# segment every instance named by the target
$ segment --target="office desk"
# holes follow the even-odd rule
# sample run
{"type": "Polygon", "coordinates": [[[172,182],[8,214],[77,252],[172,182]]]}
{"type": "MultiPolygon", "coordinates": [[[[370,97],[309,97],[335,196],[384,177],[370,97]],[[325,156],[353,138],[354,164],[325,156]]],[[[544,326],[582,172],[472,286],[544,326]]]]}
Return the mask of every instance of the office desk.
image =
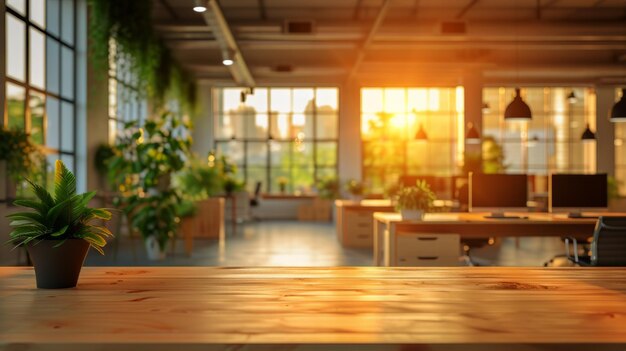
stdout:
{"type": "MultiPolygon", "coordinates": [[[[119,267],[84,268],[77,288],[62,290],[36,290],[33,270],[29,268],[0,267],[0,350],[75,350],[80,349],[151,350],[233,350],[246,343],[245,350],[296,350],[292,345],[312,345],[305,350],[334,350],[333,344],[378,344],[380,350],[428,350],[451,346],[456,350],[520,349],[527,350],[624,350],[626,341],[626,269],[586,268],[552,269],[487,267],[429,268],[418,269],[369,267],[365,268],[317,268],[119,267]],[[410,348],[397,345],[421,345],[410,348]]],[[[374,350],[355,346],[347,350],[374,350]]]]}
{"type": "Polygon", "coordinates": [[[396,210],[389,200],[363,200],[359,201],[345,200],[335,200],[336,216],[336,228],[337,238],[343,247],[360,247],[369,248],[373,247],[373,219],[372,217],[375,212],[392,212],[396,210]]]}
{"type": "MultiPolygon", "coordinates": [[[[397,236],[403,233],[431,233],[436,234],[453,233],[458,234],[463,238],[475,238],[537,236],[572,236],[583,240],[592,235],[597,220],[592,218],[568,218],[564,215],[560,214],[555,215],[547,213],[511,213],[512,215],[527,216],[529,219],[491,219],[483,218],[487,213],[430,213],[426,215],[423,221],[403,221],[399,213],[374,213],[374,265],[393,265],[396,248],[396,242],[397,236]]],[[[603,213],[600,215],[626,216],[626,213],[603,213]]]]}

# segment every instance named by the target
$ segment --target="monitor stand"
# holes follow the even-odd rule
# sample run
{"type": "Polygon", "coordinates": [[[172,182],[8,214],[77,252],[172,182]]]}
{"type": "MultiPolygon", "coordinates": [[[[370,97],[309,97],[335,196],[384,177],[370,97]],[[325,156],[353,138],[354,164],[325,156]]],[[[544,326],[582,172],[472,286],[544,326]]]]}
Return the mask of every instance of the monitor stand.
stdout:
{"type": "Polygon", "coordinates": [[[512,215],[505,215],[505,213],[503,212],[493,212],[488,215],[484,216],[484,218],[489,219],[524,219],[529,217],[514,216],[516,215],[510,216],[512,215]]]}

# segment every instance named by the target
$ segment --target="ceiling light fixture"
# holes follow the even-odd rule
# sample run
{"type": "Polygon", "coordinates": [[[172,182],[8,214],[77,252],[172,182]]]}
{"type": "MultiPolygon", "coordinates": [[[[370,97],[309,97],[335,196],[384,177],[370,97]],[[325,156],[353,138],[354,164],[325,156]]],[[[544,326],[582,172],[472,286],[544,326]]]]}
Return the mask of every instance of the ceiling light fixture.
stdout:
{"type": "Polygon", "coordinates": [[[478,131],[472,122],[468,122],[468,130],[466,134],[466,143],[469,144],[478,144],[481,142],[480,135],[478,131]]]}
{"type": "Polygon", "coordinates": [[[488,102],[484,102],[482,106],[482,112],[483,114],[487,114],[491,112],[490,105],[488,102]]]}
{"type": "Polygon", "coordinates": [[[222,61],[223,65],[228,66],[230,66],[234,64],[234,58],[235,54],[234,51],[229,49],[230,50],[224,50],[222,54],[223,61],[222,59],[222,61]]]}
{"type": "Polygon", "coordinates": [[[428,139],[427,132],[426,134],[424,127],[423,129],[423,124],[420,123],[418,130],[415,136],[415,139],[419,141],[427,141],[428,139]]]}
{"type": "Polygon", "coordinates": [[[582,134],[581,139],[581,140],[585,142],[596,141],[596,136],[594,132],[590,129],[590,126],[588,122],[586,125],[586,128],[582,134]]]}
{"type": "Polygon", "coordinates": [[[620,100],[615,103],[611,110],[610,119],[611,122],[626,122],[626,88],[622,88],[622,94],[620,100]]]}
{"type": "Polygon", "coordinates": [[[208,9],[206,7],[205,0],[194,0],[194,4],[193,11],[200,13],[204,12],[208,9]]]}

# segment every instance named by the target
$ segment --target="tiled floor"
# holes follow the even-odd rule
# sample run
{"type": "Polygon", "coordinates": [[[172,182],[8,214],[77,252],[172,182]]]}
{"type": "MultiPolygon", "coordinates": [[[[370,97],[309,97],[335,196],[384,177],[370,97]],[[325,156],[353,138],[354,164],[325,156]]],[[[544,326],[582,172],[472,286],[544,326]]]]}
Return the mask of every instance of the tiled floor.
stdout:
{"type": "MultiPolygon", "coordinates": [[[[133,243],[126,237],[119,244],[112,243],[106,248],[107,256],[101,256],[94,252],[90,253],[85,265],[177,265],[210,266],[216,265],[227,266],[364,266],[371,265],[372,259],[371,249],[349,249],[341,247],[337,241],[334,226],[329,223],[309,223],[285,221],[266,221],[239,225],[237,233],[227,232],[226,239],[222,242],[215,240],[195,240],[193,256],[188,258],[184,253],[182,241],[178,241],[174,255],[169,254],[166,260],[156,262],[147,260],[142,241],[137,240],[133,243]]],[[[473,250],[472,258],[481,265],[530,266],[540,266],[547,260],[563,251],[563,244],[558,238],[522,238],[517,246],[514,239],[505,239],[491,246],[473,250]]]]}

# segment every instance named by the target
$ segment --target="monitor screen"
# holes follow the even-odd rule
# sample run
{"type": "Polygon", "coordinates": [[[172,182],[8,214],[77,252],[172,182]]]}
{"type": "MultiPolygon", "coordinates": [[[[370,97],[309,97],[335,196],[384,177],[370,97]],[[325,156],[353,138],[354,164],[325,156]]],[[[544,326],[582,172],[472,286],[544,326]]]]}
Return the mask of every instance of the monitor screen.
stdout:
{"type": "Polygon", "coordinates": [[[528,188],[527,175],[509,174],[482,174],[472,173],[470,176],[470,209],[475,208],[524,208],[527,206],[528,188]]]}
{"type": "Polygon", "coordinates": [[[550,184],[550,208],[604,208],[608,207],[608,187],[606,174],[552,174],[550,184]]]}

